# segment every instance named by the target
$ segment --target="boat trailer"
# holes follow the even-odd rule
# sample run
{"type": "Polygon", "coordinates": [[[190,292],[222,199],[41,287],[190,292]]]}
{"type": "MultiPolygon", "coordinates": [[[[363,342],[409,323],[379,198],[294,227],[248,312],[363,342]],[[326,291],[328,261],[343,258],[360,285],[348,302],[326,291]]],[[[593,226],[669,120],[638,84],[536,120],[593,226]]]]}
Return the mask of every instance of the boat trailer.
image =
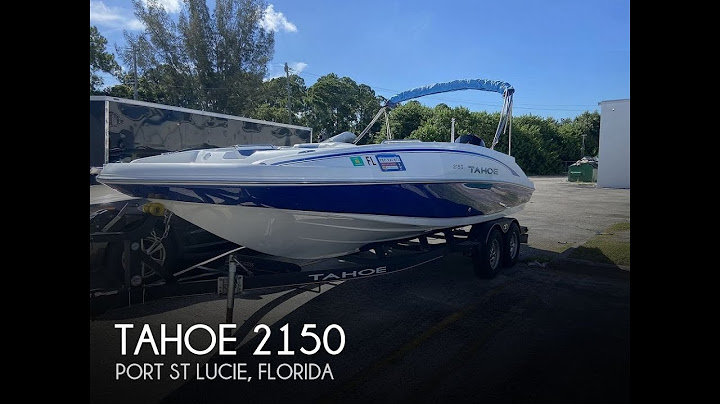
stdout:
{"type": "Polygon", "coordinates": [[[483,278],[493,278],[504,267],[514,266],[519,256],[519,244],[528,242],[527,228],[519,225],[516,219],[507,217],[465,227],[438,230],[414,238],[365,245],[359,252],[340,257],[308,260],[292,259],[268,255],[239,246],[177,272],[172,273],[156,263],[140,245],[138,240],[164,218],[167,222],[167,213],[152,204],[143,207],[144,214],[140,220],[133,220],[123,231],[115,232],[102,231],[91,233],[91,241],[104,242],[122,242],[124,249],[123,269],[125,282],[117,289],[90,289],[90,315],[97,315],[109,309],[126,307],[162,298],[216,293],[227,296],[228,304],[227,320],[231,320],[235,295],[241,294],[244,290],[326,284],[333,281],[358,279],[389,274],[417,267],[437,260],[449,254],[458,252],[470,257],[476,274],[483,278]]]}

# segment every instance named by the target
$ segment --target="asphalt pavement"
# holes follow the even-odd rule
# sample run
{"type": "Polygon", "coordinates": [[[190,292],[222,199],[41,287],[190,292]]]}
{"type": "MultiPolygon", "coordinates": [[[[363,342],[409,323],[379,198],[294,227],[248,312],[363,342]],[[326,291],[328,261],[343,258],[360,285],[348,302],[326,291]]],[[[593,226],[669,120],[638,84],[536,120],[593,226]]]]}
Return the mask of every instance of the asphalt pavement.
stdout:
{"type": "MultiPolygon", "coordinates": [[[[220,356],[218,347],[204,355],[193,354],[185,345],[178,356],[175,342],[168,342],[165,355],[155,355],[147,332],[140,334],[146,324],[155,342],[160,343],[161,323],[166,325],[168,335],[174,336],[179,324],[183,331],[201,323],[218,332],[218,325],[225,322],[226,302],[221,296],[207,295],[165,299],[106,312],[90,321],[90,402],[389,402],[628,402],[630,398],[630,271],[626,268],[574,264],[533,266],[533,256],[557,257],[560,251],[581,244],[614,222],[629,221],[629,190],[602,189],[587,185],[567,183],[563,177],[535,177],[536,192],[522,213],[515,215],[529,230],[529,245],[522,245],[521,256],[527,258],[490,281],[476,278],[466,257],[456,253],[414,269],[383,276],[334,283],[316,287],[247,291],[236,299],[233,320],[235,342],[224,345],[236,354],[220,356]],[[131,380],[126,373],[116,377],[117,369],[131,369],[131,377],[142,374],[130,364],[151,365],[139,380],[131,380]],[[312,336],[301,336],[304,328],[318,335],[321,348],[310,356],[299,351],[316,345],[312,336]],[[121,355],[121,323],[134,325],[126,334],[126,355],[121,355]],[[173,381],[171,368],[187,363],[188,374],[173,381]],[[271,332],[264,342],[265,331],[255,327],[264,323],[271,332]],[[145,341],[134,356],[135,347],[141,339],[145,341]]],[[[188,337],[190,345],[199,349],[211,345],[211,333],[199,328],[188,337]]]]}

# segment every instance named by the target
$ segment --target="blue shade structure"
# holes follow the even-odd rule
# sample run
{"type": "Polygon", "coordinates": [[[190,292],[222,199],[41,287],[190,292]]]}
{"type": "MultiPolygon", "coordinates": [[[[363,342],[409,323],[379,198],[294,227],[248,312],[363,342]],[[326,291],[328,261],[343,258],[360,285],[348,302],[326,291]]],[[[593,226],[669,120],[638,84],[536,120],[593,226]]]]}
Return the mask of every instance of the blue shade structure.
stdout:
{"type": "Polygon", "coordinates": [[[448,82],[438,83],[424,86],[404,91],[392,97],[386,102],[385,107],[391,109],[397,106],[402,102],[424,96],[441,93],[448,92],[472,89],[499,93],[503,95],[504,101],[501,111],[501,118],[496,131],[491,147],[492,150],[499,141],[499,137],[503,133],[511,115],[512,107],[512,100],[515,89],[509,83],[497,80],[479,79],[461,79],[448,82]]]}

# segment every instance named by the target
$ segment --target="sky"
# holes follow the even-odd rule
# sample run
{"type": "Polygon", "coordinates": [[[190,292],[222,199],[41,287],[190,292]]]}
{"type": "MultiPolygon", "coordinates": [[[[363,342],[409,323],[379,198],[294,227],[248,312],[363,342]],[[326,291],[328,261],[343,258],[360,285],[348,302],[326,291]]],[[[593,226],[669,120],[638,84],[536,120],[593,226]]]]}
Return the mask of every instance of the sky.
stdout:
{"type": "MultiPolygon", "coordinates": [[[[273,0],[267,2],[262,26],[275,32],[275,54],[268,66],[267,79],[284,75],[284,62],[310,86],[320,77],[330,73],[349,77],[359,84],[366,84],[385,99],[411,88],[459,79],[490,79],[508,82],[515,88],[513,116],[530,114],[558,119],[575,117],[586,111],[599,111],[598,103],[603,100],[630,99],[630,0],[363,0],[273,0]]],[[[108,41],[108,51],[114,53],[115,46],[125,46],[123,30],[139,34],[144,28],[134,15],[131,0],[90,0],[90,21],[108,41]]],[[[462,105],[473,111],[498,112],[502,104],[502,95],[473,89],[418,98],[420,102],[431,107],[443,102],[452,107],[462,105]]],[[[183,0],[161,0],[167,11],[176,17],[183,7],[183,0]]],[[[118,83],[111,76],[104,76],[106,85],[118,83]]],[[[210,11],[214,9],[214,0],[207,0],[210,11]]]]}

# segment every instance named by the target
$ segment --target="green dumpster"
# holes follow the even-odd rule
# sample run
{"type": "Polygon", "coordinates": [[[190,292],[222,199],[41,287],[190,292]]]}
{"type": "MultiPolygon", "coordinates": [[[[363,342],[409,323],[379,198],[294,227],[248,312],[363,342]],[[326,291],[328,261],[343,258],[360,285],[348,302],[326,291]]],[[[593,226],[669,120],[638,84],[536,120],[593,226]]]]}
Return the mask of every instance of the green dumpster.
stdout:
{"type": "Polygon", "coordinates": [[[568,181],[573,182],[597,182],[597,159],[586,157],[569,166],[568,171],[568,181]]]}

